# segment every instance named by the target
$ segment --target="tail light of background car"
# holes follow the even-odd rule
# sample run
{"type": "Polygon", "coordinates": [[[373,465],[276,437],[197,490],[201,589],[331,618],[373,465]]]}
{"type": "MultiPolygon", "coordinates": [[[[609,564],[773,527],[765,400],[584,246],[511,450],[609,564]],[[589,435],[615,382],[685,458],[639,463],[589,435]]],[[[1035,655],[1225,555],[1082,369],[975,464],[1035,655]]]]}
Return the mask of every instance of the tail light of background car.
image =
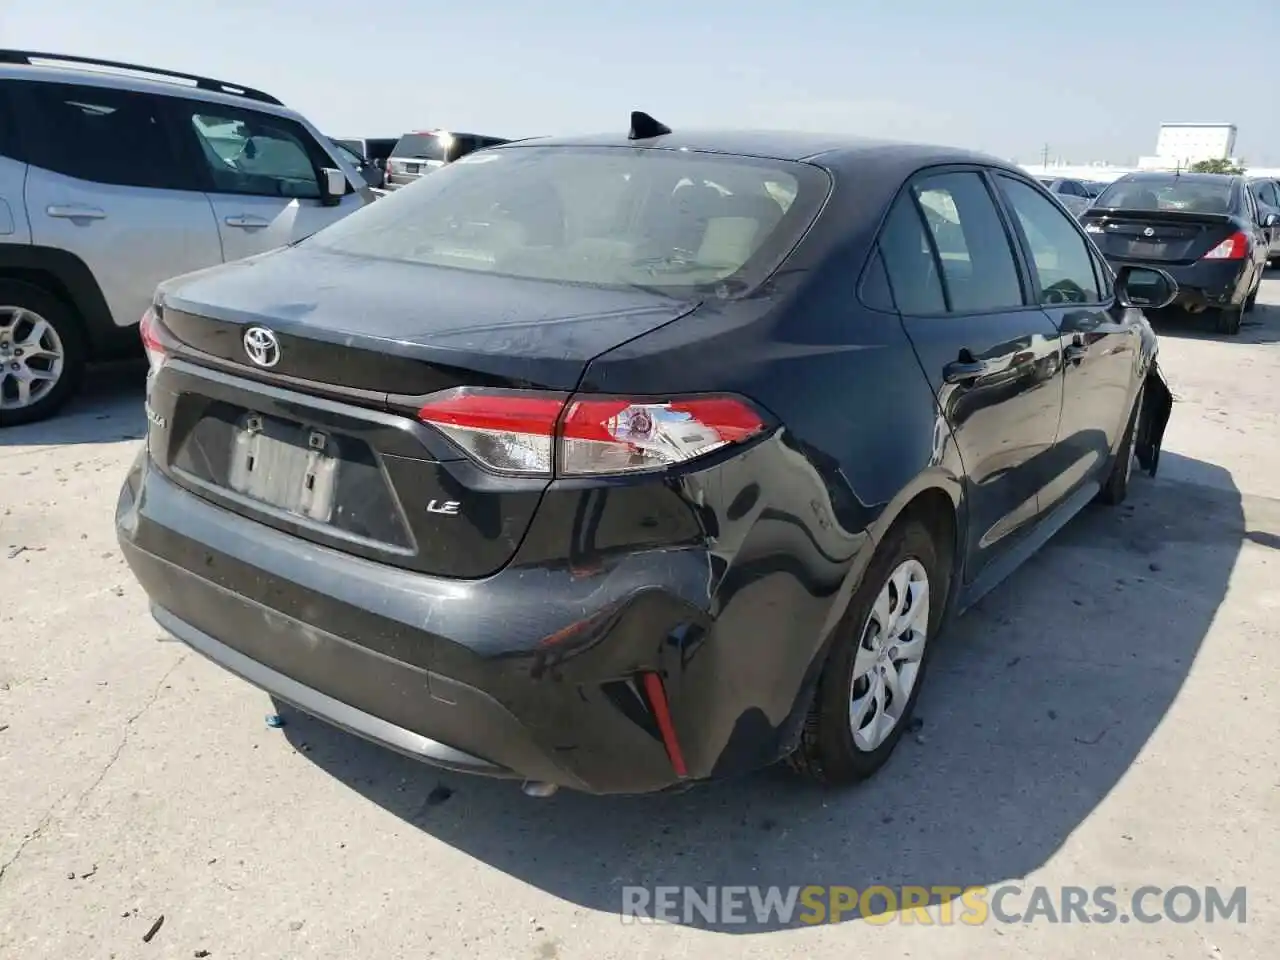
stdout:
{"type": "Polygon", "coordinates": [[[1244,259],[1248,253],[1249,243],[1247,235],[1242,232],[1236,232],[1224,240],[1203,256],[1202,260],[1235,260],[1244,259]]]}
{"type": "Polygon", "coordinates": [[[696,396],[668,399],[603,397],[546,392],[458,388],[429,399],[418,412],[419,419],[441,430],[477,462],[495,472],[517,475],[558,476],[618,475],[656,470],[693,460],[725,446],[746,441],[765,431],[765,420],[748,402],[732,396],[696,396]]]}

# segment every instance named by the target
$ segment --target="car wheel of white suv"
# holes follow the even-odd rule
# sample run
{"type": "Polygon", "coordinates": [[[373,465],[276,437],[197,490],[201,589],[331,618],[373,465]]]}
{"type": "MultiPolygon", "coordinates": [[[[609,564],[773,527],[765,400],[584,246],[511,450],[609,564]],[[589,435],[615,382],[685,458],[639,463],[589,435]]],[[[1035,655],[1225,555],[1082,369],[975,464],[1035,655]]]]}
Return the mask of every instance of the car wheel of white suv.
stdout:
{"type": "Polygon", "coordinates": [[[19,281],[0,280],[0,427],[37,422],[53,415],[76,390],[82,376],[86,352],[83,332],[76,313],[59,298],[37,286],[19,281]]]}

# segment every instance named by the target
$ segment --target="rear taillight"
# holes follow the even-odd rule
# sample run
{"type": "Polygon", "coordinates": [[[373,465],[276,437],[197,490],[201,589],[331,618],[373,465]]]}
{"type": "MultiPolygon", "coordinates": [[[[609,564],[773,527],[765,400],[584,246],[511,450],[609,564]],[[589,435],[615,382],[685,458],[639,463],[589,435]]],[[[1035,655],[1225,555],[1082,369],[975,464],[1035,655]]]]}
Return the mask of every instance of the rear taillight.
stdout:
{"type": "Polygon", "coordinates": [[[149,362],[151,372],[154,373],[163,363],[167,355],[166,338],[162,327],[153,306],[148,308],[143,314],[139,324],[139,331],[141,340],[149,362]]]}
{"type": "Polygon", "coordinates": [[[1247,235],[1242,232],[1236,232],[1216,246],[1202,257],[1203,260],[1236,260],[1243,259],[1248,255],[1249,243],[1247,235]]]}
{"type": "Polygon", "coordinates": [[[658,470],[701,457],[727,445],[744,442],[764,432],[765,420],[749,403],[731,396],[703,396],[669,399],[599,397],[556,393],[459,388],[433,397],[419,411],[419,419],[440,429],[477,462],[494,472],[517,475],[560,476],[616,475],[658,470]]]}

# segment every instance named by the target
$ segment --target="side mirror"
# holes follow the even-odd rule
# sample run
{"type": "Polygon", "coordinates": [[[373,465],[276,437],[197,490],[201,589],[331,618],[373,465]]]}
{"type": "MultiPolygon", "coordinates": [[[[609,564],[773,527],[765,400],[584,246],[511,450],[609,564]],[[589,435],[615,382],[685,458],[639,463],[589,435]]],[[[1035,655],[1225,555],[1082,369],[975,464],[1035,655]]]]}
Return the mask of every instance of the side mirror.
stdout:
{"type": "Polygon", "coordinates": [[[1118,297],[1125,306],[1156,310],[1165,308],[1174,302],[1178,293],[1177,284],[1168,273],[1160,269],[1132,266],[1123,266],[1118,270],[1115,280],[1115,287],[1118,297]]]}
{"type": "Polygon", "coordinates": [[[346,193],[348,184],[345,173],[339,169],[326,168],[321,171],[323,176],[321,201],[328,206],[333,206],[338,204],[346,193]]]}

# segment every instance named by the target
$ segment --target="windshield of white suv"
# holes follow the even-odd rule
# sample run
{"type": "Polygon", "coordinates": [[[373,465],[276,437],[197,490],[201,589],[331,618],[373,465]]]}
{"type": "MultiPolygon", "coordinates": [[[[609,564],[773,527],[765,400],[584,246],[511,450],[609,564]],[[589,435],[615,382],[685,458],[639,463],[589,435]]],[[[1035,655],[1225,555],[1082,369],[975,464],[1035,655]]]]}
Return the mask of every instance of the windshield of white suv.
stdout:
{"type": "Polygon", "coordinates": [[[679,290],[706,288],[730,296],[765,279],[789,252],[812,221],[831,187],[827,173],[809,164],[682,151],[649,149],[521,146],[497,148],[470,155],[320,231],[308,242],[335,252],[539,280],[606,286],[640,286],[679,290]]]}

